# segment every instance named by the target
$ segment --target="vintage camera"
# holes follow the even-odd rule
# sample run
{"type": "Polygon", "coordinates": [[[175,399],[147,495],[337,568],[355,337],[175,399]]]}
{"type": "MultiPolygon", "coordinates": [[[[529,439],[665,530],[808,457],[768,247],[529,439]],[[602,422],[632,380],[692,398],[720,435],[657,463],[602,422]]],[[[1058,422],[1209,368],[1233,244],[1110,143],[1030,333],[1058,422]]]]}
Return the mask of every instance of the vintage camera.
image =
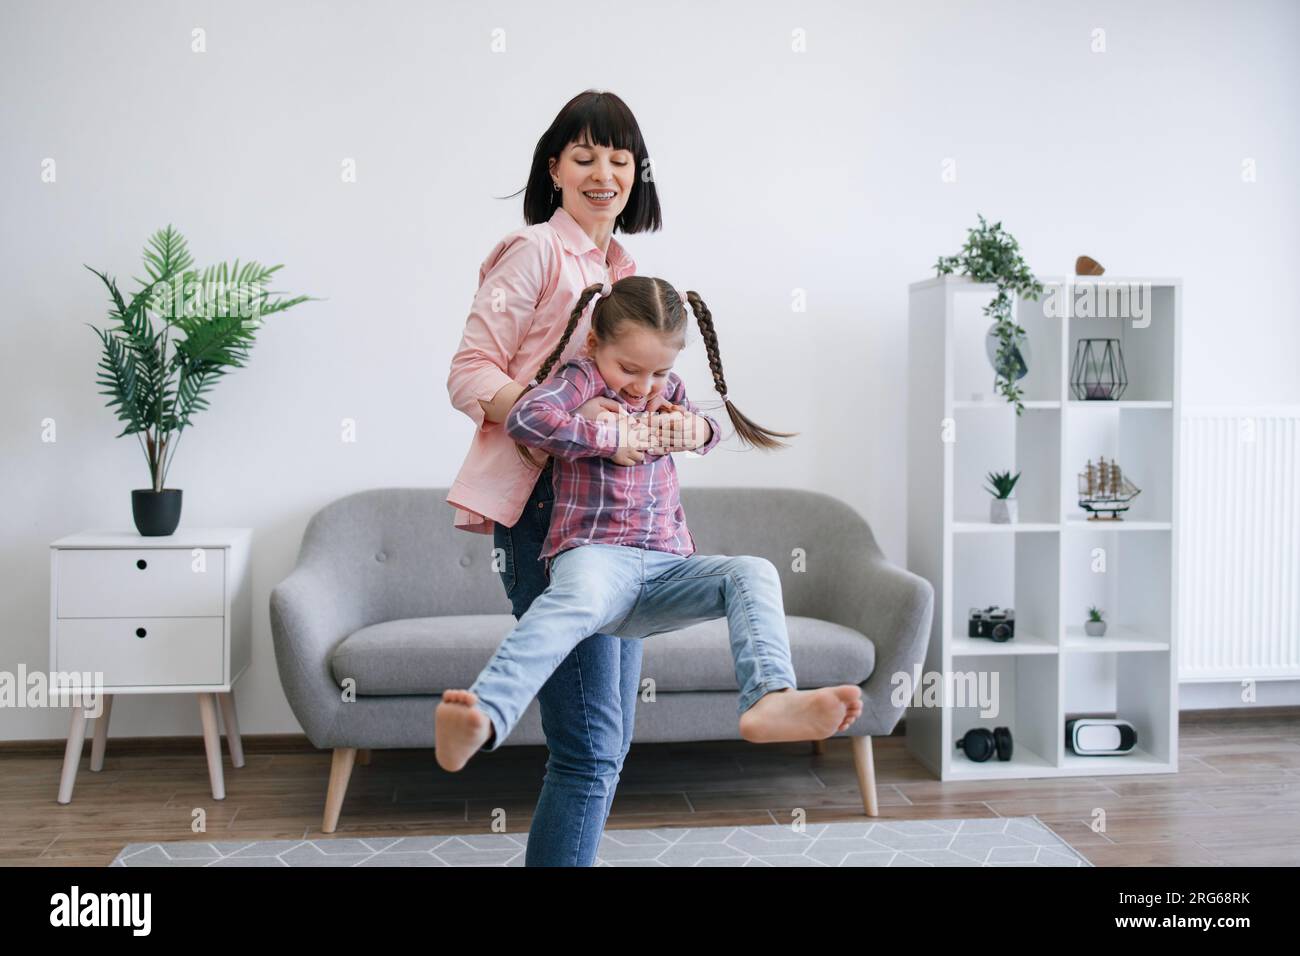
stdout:
{"type": "Polygon", "coordinates": [[[968,625],[968,638],[988,638],[996,642],[1004,642],[1014,637],[1014,610],[1009,608],[1002,609],[997,606],[990,606],[983,609],[971,607],[968,625]]]}

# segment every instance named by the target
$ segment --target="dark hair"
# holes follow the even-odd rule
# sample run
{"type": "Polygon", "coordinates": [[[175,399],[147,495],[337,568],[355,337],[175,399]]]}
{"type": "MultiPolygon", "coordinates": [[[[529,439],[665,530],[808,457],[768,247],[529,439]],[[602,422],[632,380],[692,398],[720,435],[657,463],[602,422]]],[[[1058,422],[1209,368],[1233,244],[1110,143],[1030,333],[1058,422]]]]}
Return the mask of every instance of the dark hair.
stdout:
{"type": "MultiPolygon", "coordinates": [[[[679,336],[684,347],[685,332],[689,320],[686,306],[672,285],[660,278],[629,275],[612,284],[610,294],[599,299],[592,311],[591,328],[599,342],[608,343],[618,339],[625,322],[635,322],[664,336],[679,336]]],[[[789,447],[776,439],[799,434],[772,431],[755,423],[740,412],[728,397],[712,315],[697,292],[685,292],[686,298],[697,320],[705,346],[716,389],[723,398],[725,407],[738,436],[749,445],[765,448],[789,447]]],[[[592,296],[602,288],[600,283],[585,288],[579,296],[560,341],[544,362],[534,379],[516,399],[516,404],[537,384],[545,381],[564,350],[592,296]]],[[[515,442],[520,455],[535,467],[540,467],[526,444],[515,442]]]]}
{"type": "Polygon", "coordinates": [[[549,169],[549,159],[558,159],[571,142],[583,141],[616,149],[625,149],[633,153],[636,173],[626,205],[615,221],[614,231],[628,233],[659,230],[662,226],[661,210],[653,177],[645,178],[649,155],[637,121],[623,100],[611,92],[589,89],[572,98],[561,110],[537,142],[524,192],[524,220],[529,225],[547,222],[562,201],[562,192],[554,189],[549,169]]]}

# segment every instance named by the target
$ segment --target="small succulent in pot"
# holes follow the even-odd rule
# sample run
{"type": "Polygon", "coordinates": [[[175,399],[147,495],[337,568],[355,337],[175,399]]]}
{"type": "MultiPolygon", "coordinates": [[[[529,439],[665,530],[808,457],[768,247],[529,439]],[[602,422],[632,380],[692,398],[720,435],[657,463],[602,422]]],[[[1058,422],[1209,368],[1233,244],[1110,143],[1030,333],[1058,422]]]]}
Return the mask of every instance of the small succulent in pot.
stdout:
{"type": "Polygon", "coordinates": [[[995,523],[1014,523],[1017,519],[1017,501],[1011,496],[1021,473],[1017,472],[1013,477],[1008,470],[1001,472],[991,472],[986,476],[991,486],[987,489],[995,496],[990,503],[990,522],[995,523]]]}
{"type": "Polygon", "coordinates": [[[1107,624],[1103,618],[1103,612],[1094,605],[1089,607],[1088,612],[1088,618],[1085,622],[1085,632],[1090,636],[1098,637],[1104,635],[1106,630],[1107,624]]]}

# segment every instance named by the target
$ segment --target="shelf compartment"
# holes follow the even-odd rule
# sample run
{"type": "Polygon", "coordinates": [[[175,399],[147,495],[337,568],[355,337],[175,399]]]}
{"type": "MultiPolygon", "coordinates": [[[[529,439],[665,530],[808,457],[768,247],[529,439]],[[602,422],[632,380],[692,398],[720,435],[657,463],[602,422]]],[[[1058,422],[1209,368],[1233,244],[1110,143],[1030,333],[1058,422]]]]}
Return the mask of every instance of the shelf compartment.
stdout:
{"type": "Polygon", "coordinates": [[[1065,722],[1074,717],[1111,717],[1127,720],[1136,729],[1138,754],[1113,758],[1119,762],[1134,757],[1144,758],[1164,767],[1176,762],[1173,745],[1176,723],[1176,689],[1170,674],[1172,649],[1147,651],[1063,654],[1060,658],[1062,665],[1062,719],[1059,727],[1063,764],[1077,766],[1093,763],[1096,758],[1082,758],[1070,753],[1064,744],[1065,722]]]}
{"type": "MultiPolygon", "coordinates": [[[[994,322],[982,311],[996,294],[996,286],[990,284],[954,283],[951,288],[953,312],[954,399],[969,403],[1005,403],[1005,399],[996,388],[996,377],[986,346],[987,333],[994,322]]],[[[1013,300],[1013,320],[1025,330],[1029,341],[1028,372],[1018,383],[1023,402],[1054,401],[1059,404],[1062,394],[1060,351],[1063,319],[1045,314],[1042,301],[1013,300]]]]}
{"type": "Polygon", "coordinates": [[[1158,407],[1120,403],[1081,403],[1070,403],[1066,426],[1066,474],[1062,486],[1062,507],[1066,522],[1087,522],[1096,526],[1098,521],[1089,522],[1088,513],[1078,505],[1078,475],[1091,460],[1095,466],[1101,457],[1118,462],[1126,475],[1141,489],[1116,525],[1138,522],[1159,522],[1167,528],[1172,517],[1174,416],[1168,405],[1158,407]],[[1108,405],[1084,410],[1075,406],[1108,405]]]}
{"type": "Polygon", "coordinates": [[[1064,579],[1062,621],[1066,649],[1081,649],[1067,640],[1074,633],[1080,634],[1090,606],[1099,606],[1108,625],[1108,637],[1078,639],[1102,643],[1112,635],[1121,635],[1127,640],[1157,642],[1152,651],[1169,647],[1172,615],[1171,590],[1173,563],[1170,531],[1108,528],[1086,528],[1062,536],[1061,561],[1064,579]]]}
{"type": "Polygon", "coordinates": [[[962,657],[962,667],[952,667],[954,698],[948,702],[951,718],[947,764],[952,777],[973,779],[1000,776],[1027,776],[1053,773],[1056,767],[1057,742],[1053,730],[1058,715],[1058,655],[993,655],[962,657]],[[1001,726],[1010,728],[1013,743],[1012,760],[1003,762],[995,756],[984,762],[971,761],[956,744],[969,729],[981,727],[991,730],[1001,726]],[[959,687],[966,692],[967,700],[956,695],[959,687]],[[997,708],[980,706],[994,700],[997,708]],[[990,716],[984,712],[990,708],[997,712],[990,716]]]}
{"type": "MultiPolygon", "coordinates": [[[[1121,400],[1171,402],[1174,396],[1174,376],[1176,285],[1134,280],[1138,294],[1130,299],[1127,315],[1121,314],[1120,303],[1114,293],[1131,285],[1128,281],[1098,277],[1073,277],[1059,293],[1069,310],[1065,390],[1072,402],[1075,398],[1069,379],[1078,341],[1085,339],[1115,338],[1119,340],[1127,381],[1121,400]],[[1083,314],[1085,301],[1089,299],[1100,306],[1101,316],[1083,314]],[[1139,307],[1147,312],[1144,316],[1136,316],[1139,307]]],[[[1100,404],[1084,401],[1079,404],[1100,404]]]]}
{"type": "MultiPolygon", "coordinates": [[[[967,632],[970,608],[985,608],[991,605],[1014,608],[1017,633],[1050,638],[1054,647],[1059,630],[1058,578],[1060,534],[1005,535],[956,535],[952,555],[954,573],[951,633],[954,638],[967,632]]],[[[963,638],[989,646],[992,640],[963,638]]],[[[1015,654],[1011,651],[996,650],[993,654],[1015,654]]],[[[1014,644],[1018,637],[1006,643],[1014,644]]]]}
{"type": "Polygon", "coordinates": [[[1009,405],[1006,411],[988,406],[971,406],[963,410],[954,410],[953,475],[953,514],[957,524],[1003,527],[989,522],[991,495],[986,486],[989,472],[1008,471],[1021,474],[1013,493],[1018,503],[1018,520],[1012,524],[1053,525],[1059,518],[1061,416],[1055,408],[1028,408],[1019,417],[1009,405]]]}

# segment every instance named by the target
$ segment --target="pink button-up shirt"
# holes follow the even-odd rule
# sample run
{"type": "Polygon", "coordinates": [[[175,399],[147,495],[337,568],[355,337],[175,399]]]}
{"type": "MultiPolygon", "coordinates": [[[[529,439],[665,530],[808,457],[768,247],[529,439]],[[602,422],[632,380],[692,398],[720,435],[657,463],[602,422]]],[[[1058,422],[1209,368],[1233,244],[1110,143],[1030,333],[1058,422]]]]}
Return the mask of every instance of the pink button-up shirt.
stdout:
{"type": "MultiPolygon", "coordinates": [[[[607,257],[574,219],[559,206],[548,221],[521,228],[505,236],[481,263],[479,284],[458,349],[452,359],[447,385],[452,404],[477,424],[469,452],[445,499],[456,508],[455,527],[478,533],[492,534],[496,520],[510,527],[517,523],[539,474],[521,460],[503,422],[488,422],[478,399],[489,403],[502,386],[511,382],[528,385],[559,340],[582,290],[590,284],[615,281],[636,272],[636,263],[616,239],[610,238],[607,257]]],[[[553,371],[582,351],[590,326],[590,302],[553,371]]],[[[548,456],[534,449],[533,456],[542,464],[548,456]]]]}

